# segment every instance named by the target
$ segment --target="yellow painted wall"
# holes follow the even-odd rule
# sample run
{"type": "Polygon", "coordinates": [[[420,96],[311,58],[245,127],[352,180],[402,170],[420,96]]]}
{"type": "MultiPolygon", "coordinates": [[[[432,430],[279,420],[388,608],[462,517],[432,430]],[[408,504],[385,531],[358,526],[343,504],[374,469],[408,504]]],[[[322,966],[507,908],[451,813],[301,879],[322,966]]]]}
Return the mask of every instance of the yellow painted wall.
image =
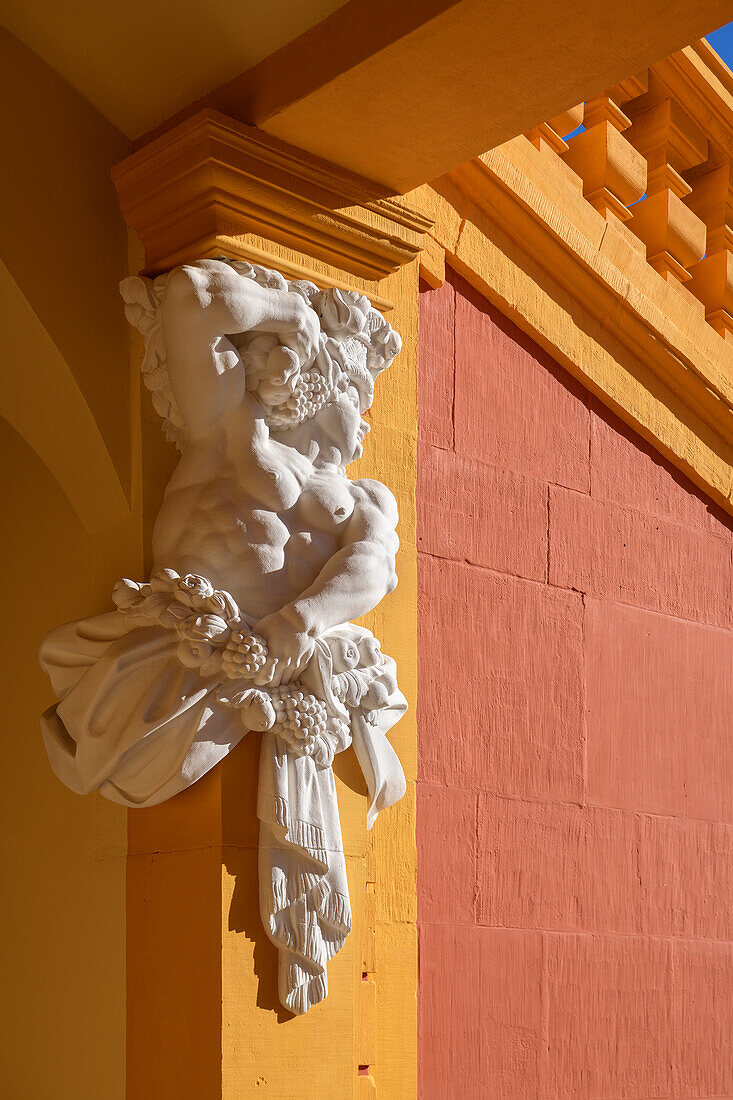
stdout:
{"type": "Polygon", "coordinates": [[[124,138],[40,61],[4,32],[0,32],[0,87],[4,168],[0,176],[0,507],[0,572],[4,579],[1,664],[3,675],[0,857],[2,972],[0,1007],[0,1095],[17,1100],[122,1100],[125,1093],[125,811],[95,795],[82,798],[66,790],[50,771],[41,740],[38,715],[53,701],[48,680],[37,665],[36,652],[43,633],[60,622],[107,609],[112,581],[137,566],[140,558],[139,509],[130,512],[127,502],[139,464],[130,429],[137,387],[131,387],[128,341],[116,287],[127,266],[127,237],[109,178],[109,167],[127,151],[124,138]]]}
{"type": "Polygon", "coordinates": [[[256,789],[258,739],[252,736],[212,775],[163,807],[129,813],[95,795],[83,799],[66,790],[50,771],[40,739],[39,714],[53,701],[49,683],[36,662],[37,645],[46,630],[64,621],[108,609],[111,586],[120,575],[140,576],[147,570],[151,525],[177,454],[164,442],[146,394],[138,411],[140,340],[131,342],[116,288],[120,277],[142,266],[134,244],[129,259],[127,236],[109,180],[109,168],[128,153],[125,140],[37,58],[0,31],[0,89],[7,154],[14,171],[0,175],[0,505],[4,522],[0,562],[6,582],[6,626],[1,645],[6,688],[0,863],[6,902],[0,909],[0,934],[5,950],[0,1048],[1,1092],[17,1100],[130,1100],[266,1096],[288,1100],[364,1100],[375,1095],[398,1100],[415,1094],[416,976],[414,800],[415,758],[415,525],[417,263],[366,290],[396,303],[389,318],[405,339],[404,352],[379,383],[365,455],[355,474],[386,480],[398,498],[401,516],[400,587],[366,620],[395,659],[412,710],[392,734],[408,777],[408,795],[365,833],[366,789],[351,753],[338,760],[336,769],[355,928],[329,970],[330,996],[303,1019],[292,1019],[275,1005],[276,952],[264,933],[258,913],[256,789]]]}
{"type": "MultiPolygon", "coordinates": [[[[416,987],[417,983],[415,810],[416,556],[414,487],[416,466],[418,265],[413,264],[381,282],[363,288],[394,303],[388,318],[404,339],[403,353],[378,381],[364,457],[349,473],[383,479],[397,496],[400,512],[399,587],[365,621],[396,661],[401,685],[411,709],[390,734],[405,769],[409,788],[402,802],[382,813],[370,835],[366,830],[366,787],[351,750],[336,759],[335,770],[354,926],[341,952],[328,964],[329,996],[300,1019],[282,1010],[277,998],[277,951],[266,936],[259,914],[256,800],[260,738],[251,734],[215,769],[192,788],[160,806],[129,812],[127,901],[128,1053],[128,1100],[237,1099],[252,1096],[281,1100],[403,1100],[416,1094],[416,987]]],[[[164,442],[146,395],[142,396],[146,548],[164,485],[176,456],[164,442]]],[[[350,279],[348,274],[273,245],[271,264],[301,261],[326,276],[350,279]]]]}
{"type": "Polygon", "coordinates": [[[416,745],[416,561],[415,500],[417,413],[417,334],[418,272],[416,262],[379,283],[378,292],[395,304],[388,321],[403,335],[403,352],[378,381],[363,458],[348,470],[351,477],[374,477],[386,483],[396,496],[400,514],[397,589],[361,621],[380,638],[384,651],[396,659],[400,684],[411,709],[389,733],[407,774],[408,790],[402,801],[382,813],[370,833],[366,833],[366,787],[352,750],[336,758],[334,766],[354,926],[343,949],[328,965],[329,996],[302,1018],[292,1018],[277,1005],[277,953],[265,936],[258,914],[255,804],[254,795],[259,746],[256,737],[240,745],[223,771],[225,818],[223,859],[222,1020],[222,1097],[232,1100],[255,1094],[273,1100],[406,1100],[416,1094],[416,997],[417,975],[415,809],[416,745]],[[358,1066],[369,1067],[360,1077],[358,1066]]]}
{"type": "MultiPolygon", "coordinates": [[[[399,588],[365,621],[395,658],[411,711],[391,733],[409,781],[407,795],[365,833],[365,785],[349,752],[335,766],[354,920],[353,933],[329,969],[330,995],[304,1018],[292,1018],[276,1004],[276,951],[265,935],[258,913],[256,787],[259,741],[251,735],[218,769],[169,804],[129,814],[95,795],[82,799],[63,789],[48,768],[37,719],[53,697],[34,655],[44,631],[65,620],[109,609],[111,584],[120,576],[147,573],[151,526],[176,455],[164,442],[147,395],[138,411],[140,341],[131,343],[117,291],[118,279],[141,266],[138,250],[131,255],[108,171],[129,152],[126,139],[24,47],[0,30],[0,95],[5,171],[0,174],[0,556],[5,593],[3,736],[0,940],[3,946],[0,1094],[16,1100],[187,1100],[235,1100],[252,1095],[284,1100],[404,1100],[416,1094],[416,944],[415,840],[416,548],[414,493],[416,464],[418,263],[363,289],[395,303],[389,319],[405,339],[402,355],[378,383],[371,435],[354,476],[376,476],[392,487],[400,507],[399,588]]],[[[428,198],[450,260],[486,294],[513,307],[523,328],[535,323],[550,344],[547,309],[532,310],[544,281],[505,240],[487,252],[497,228],[451,193],[428,198]],[[485,264],[500,248],[504,263],[485,264]]],[[[265,242],[268,254],[352,284],[349,274],[265,242]]],[[[584,370],[596,354],[595,332],[587,337],[584,370]]],[[[608,249],[614,233],[600,229],[608,249]]]]}

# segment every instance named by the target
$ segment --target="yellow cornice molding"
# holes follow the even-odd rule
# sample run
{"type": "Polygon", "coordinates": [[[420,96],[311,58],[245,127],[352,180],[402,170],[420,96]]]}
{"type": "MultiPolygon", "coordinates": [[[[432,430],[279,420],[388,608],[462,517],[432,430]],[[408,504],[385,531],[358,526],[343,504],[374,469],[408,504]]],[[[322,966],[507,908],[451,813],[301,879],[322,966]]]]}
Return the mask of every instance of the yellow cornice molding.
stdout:
{"type": "MultiPolygon", "coordinates": [[[[270,243],[366,280],[378,281],[419,257],[430,220],[386,189],[208,108],[162,135],[118,164],[112,173],[124,217],[144,244],[147,269],[154,274],[189,259],[221,254],[262,263],[277,262],[282,268],[282,256],[270,251],[270,243]]],[[[324,281],[306,261],[292,264],[287,274],[324,281]]]]}
{"type": "MultiPolygon", "coordinates": [[[[442,250],[446,260],[594,393],[722,506],[733,513],[733,348],[707,324],[701,311],[674,283],[665,281],[649,264],[627,227],[613,218],[608,221],[589,204],[558,157],[538,150],[521,136],[455,170],[433,185],[412,194],[434,220],[434,246],[442,250]]],[[[439,264],[433,263],[434,281],[439,283],[439,264]]]]}
{"type": "Polygon", "coordinates": [[[733,103],[733,72],[707,40],[703,38],[693,43],[680,52],[684,54],[690,51],[698,55],[710,73],[714,74],[720,82],[727,90],[733,103]]]}
{"type": "MultiPolygon", "coordinates": [[[[140,149],[114,170],[124,216],[143,240],[148,271],[161,271],[193,257],[222,254],[278,267],[290,276],[365,289],[379,306],[390,308],[377,292],[384,277],[419,259],[421,275],[434,287],[443,280],[446,259],[591,390],[725,508],[733,512],[733,343],[724,341],[705,320],[703,307],[673,281],[666,281],[649,264],[637,238],[619,220],[602,216],[583,196],[581,182],[558,156],[520,136],[404,198],[208,109],[140,149]]],[[[659,78],[697,83],[699,97],[716,79],[702,44],[678,54],[659,78]]],[[[716,103],[721,127],[726,125],[721,82],[707,93],[716,103]]]]}

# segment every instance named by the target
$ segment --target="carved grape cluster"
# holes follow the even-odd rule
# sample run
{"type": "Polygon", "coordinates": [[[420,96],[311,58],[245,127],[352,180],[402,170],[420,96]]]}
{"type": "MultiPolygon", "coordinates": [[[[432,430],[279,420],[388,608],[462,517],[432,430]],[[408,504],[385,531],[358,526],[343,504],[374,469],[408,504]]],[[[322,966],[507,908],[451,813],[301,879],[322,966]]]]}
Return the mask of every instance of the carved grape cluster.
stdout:
{"type": "Polygon", "coordinates": [[[238,630],[232,630],[221,656],[222,671],[231,679],[252,678],[262,669],[266,662],[268,653],[267,645],[264,638],[259,635],[238,630]]]}
{"type": "Polygon", "coordinates": [[[300,755],[313,755],[319,741],[325,741],[327,731],[328,713],[324,702],[310,693],[298,689],[296,685],[287,685],[282,687],[269,689],[270,698],[275,711],[275,720],[273,731],[284,740],[300,755]]]}
{"type": "MultiPolygon", "coordinates": [[[[267,408],[267,422],[271,428],[283,430],[291,428],[317,415],[321,410],[334,396],[334,389],[318,369],[301,372],[292,391],[283,404],[271,405],[267,408]]],[[[339,377],[336,389],[344,388],[349,383],[344,375],[339,377]]]]}

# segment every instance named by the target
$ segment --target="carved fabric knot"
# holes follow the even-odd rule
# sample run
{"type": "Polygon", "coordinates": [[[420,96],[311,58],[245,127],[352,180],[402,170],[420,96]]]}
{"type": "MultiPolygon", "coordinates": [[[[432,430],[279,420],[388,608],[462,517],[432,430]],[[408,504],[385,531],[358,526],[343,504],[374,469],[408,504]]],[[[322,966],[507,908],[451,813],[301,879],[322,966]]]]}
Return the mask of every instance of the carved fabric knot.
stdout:
{"type": "MultiPolygon", "coordinates": [[[[351,725],[333,711],[333,706],[296,681],[277,687],[256,687],[252,681],[265,665],[269,655],[266,639],[246,628],[236,603],[227,591],[216,589],[204,575],[190,573],[182,577],[173,569],[161,569],[148,582],[140,583],[124,578],[116,584],[112,596],[120,612],[134,614],[141,625],[156,624],[178,635],[177,658],[186,669],[197,669],[201,676],[219,678],[216,698],[224,706],[237,711],[244,728],[255,731],[272,731],[282,744],[282,750],[311,758],[318,768],[330,767],[335,754],[351,744],[351,725]]],[[[384,686],[375,684],[382,670],[383,659],[377,641],[370,636],[359,642],[346,638],[331,639],[329,646],[332,665],[331,687],[337,699],[349,706],[378,706],[387,696],[384,686]]]]}

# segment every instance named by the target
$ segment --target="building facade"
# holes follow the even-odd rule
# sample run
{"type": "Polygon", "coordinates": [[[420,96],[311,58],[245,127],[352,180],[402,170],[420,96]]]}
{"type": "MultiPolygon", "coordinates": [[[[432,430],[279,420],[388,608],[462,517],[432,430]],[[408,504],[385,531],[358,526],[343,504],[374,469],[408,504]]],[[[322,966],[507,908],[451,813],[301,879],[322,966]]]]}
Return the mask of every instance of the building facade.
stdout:
{"type": "Polygon", "coordinates": [[[80,4],[76,38],[44,2],[33,15],[0,2],[0,46],[9,170],[2,177],[0,299],[5,337],[0,412],[8,599],[3,938],[6,945],[3,1087],[11,1098],[178,1098],[596,1100],[733,1098],[731,880],[733,876],[730,721],[733,686],[733,303],[731,296],[733,75],[700,36],[725,21],[724,3],[617,11],[599,38],[598,17],[548,6],[545,22],[518,9],[509,20],[463,1],[400,15],[353,1],[241,24],[233,12],[150,23],[141,45],[115,14],[80,4]],[[139,375],[145,341],[126,323],[118,282],[141,271],[152,277],[205,257],[221,257],[367,297],[403,339],[395,364],[377,380],[364,453],[348,472],[387,483],[399,505],[398,587],[361,620],[394,659],[409,709],[388,734],[405,771],[406,793],[366,830],[367,786],[351,751],[333,762],[353,928],[328,968],[329,995],[302,1016],[285,1011],[278,996],[277,954],[261,924],[257,887],[259,734],[251,734],[196,784],[160,805],[128,810],[98,794],[73,795],[51,773],[37,725],[54,694],[35,657],[43,635],[61,623],[107,612],[119,577],[147,578],[153,566],[151,531],[177,458],[139,375]],[[248,55],[231,47],[234,33],[248,33],[248,55]]]}

